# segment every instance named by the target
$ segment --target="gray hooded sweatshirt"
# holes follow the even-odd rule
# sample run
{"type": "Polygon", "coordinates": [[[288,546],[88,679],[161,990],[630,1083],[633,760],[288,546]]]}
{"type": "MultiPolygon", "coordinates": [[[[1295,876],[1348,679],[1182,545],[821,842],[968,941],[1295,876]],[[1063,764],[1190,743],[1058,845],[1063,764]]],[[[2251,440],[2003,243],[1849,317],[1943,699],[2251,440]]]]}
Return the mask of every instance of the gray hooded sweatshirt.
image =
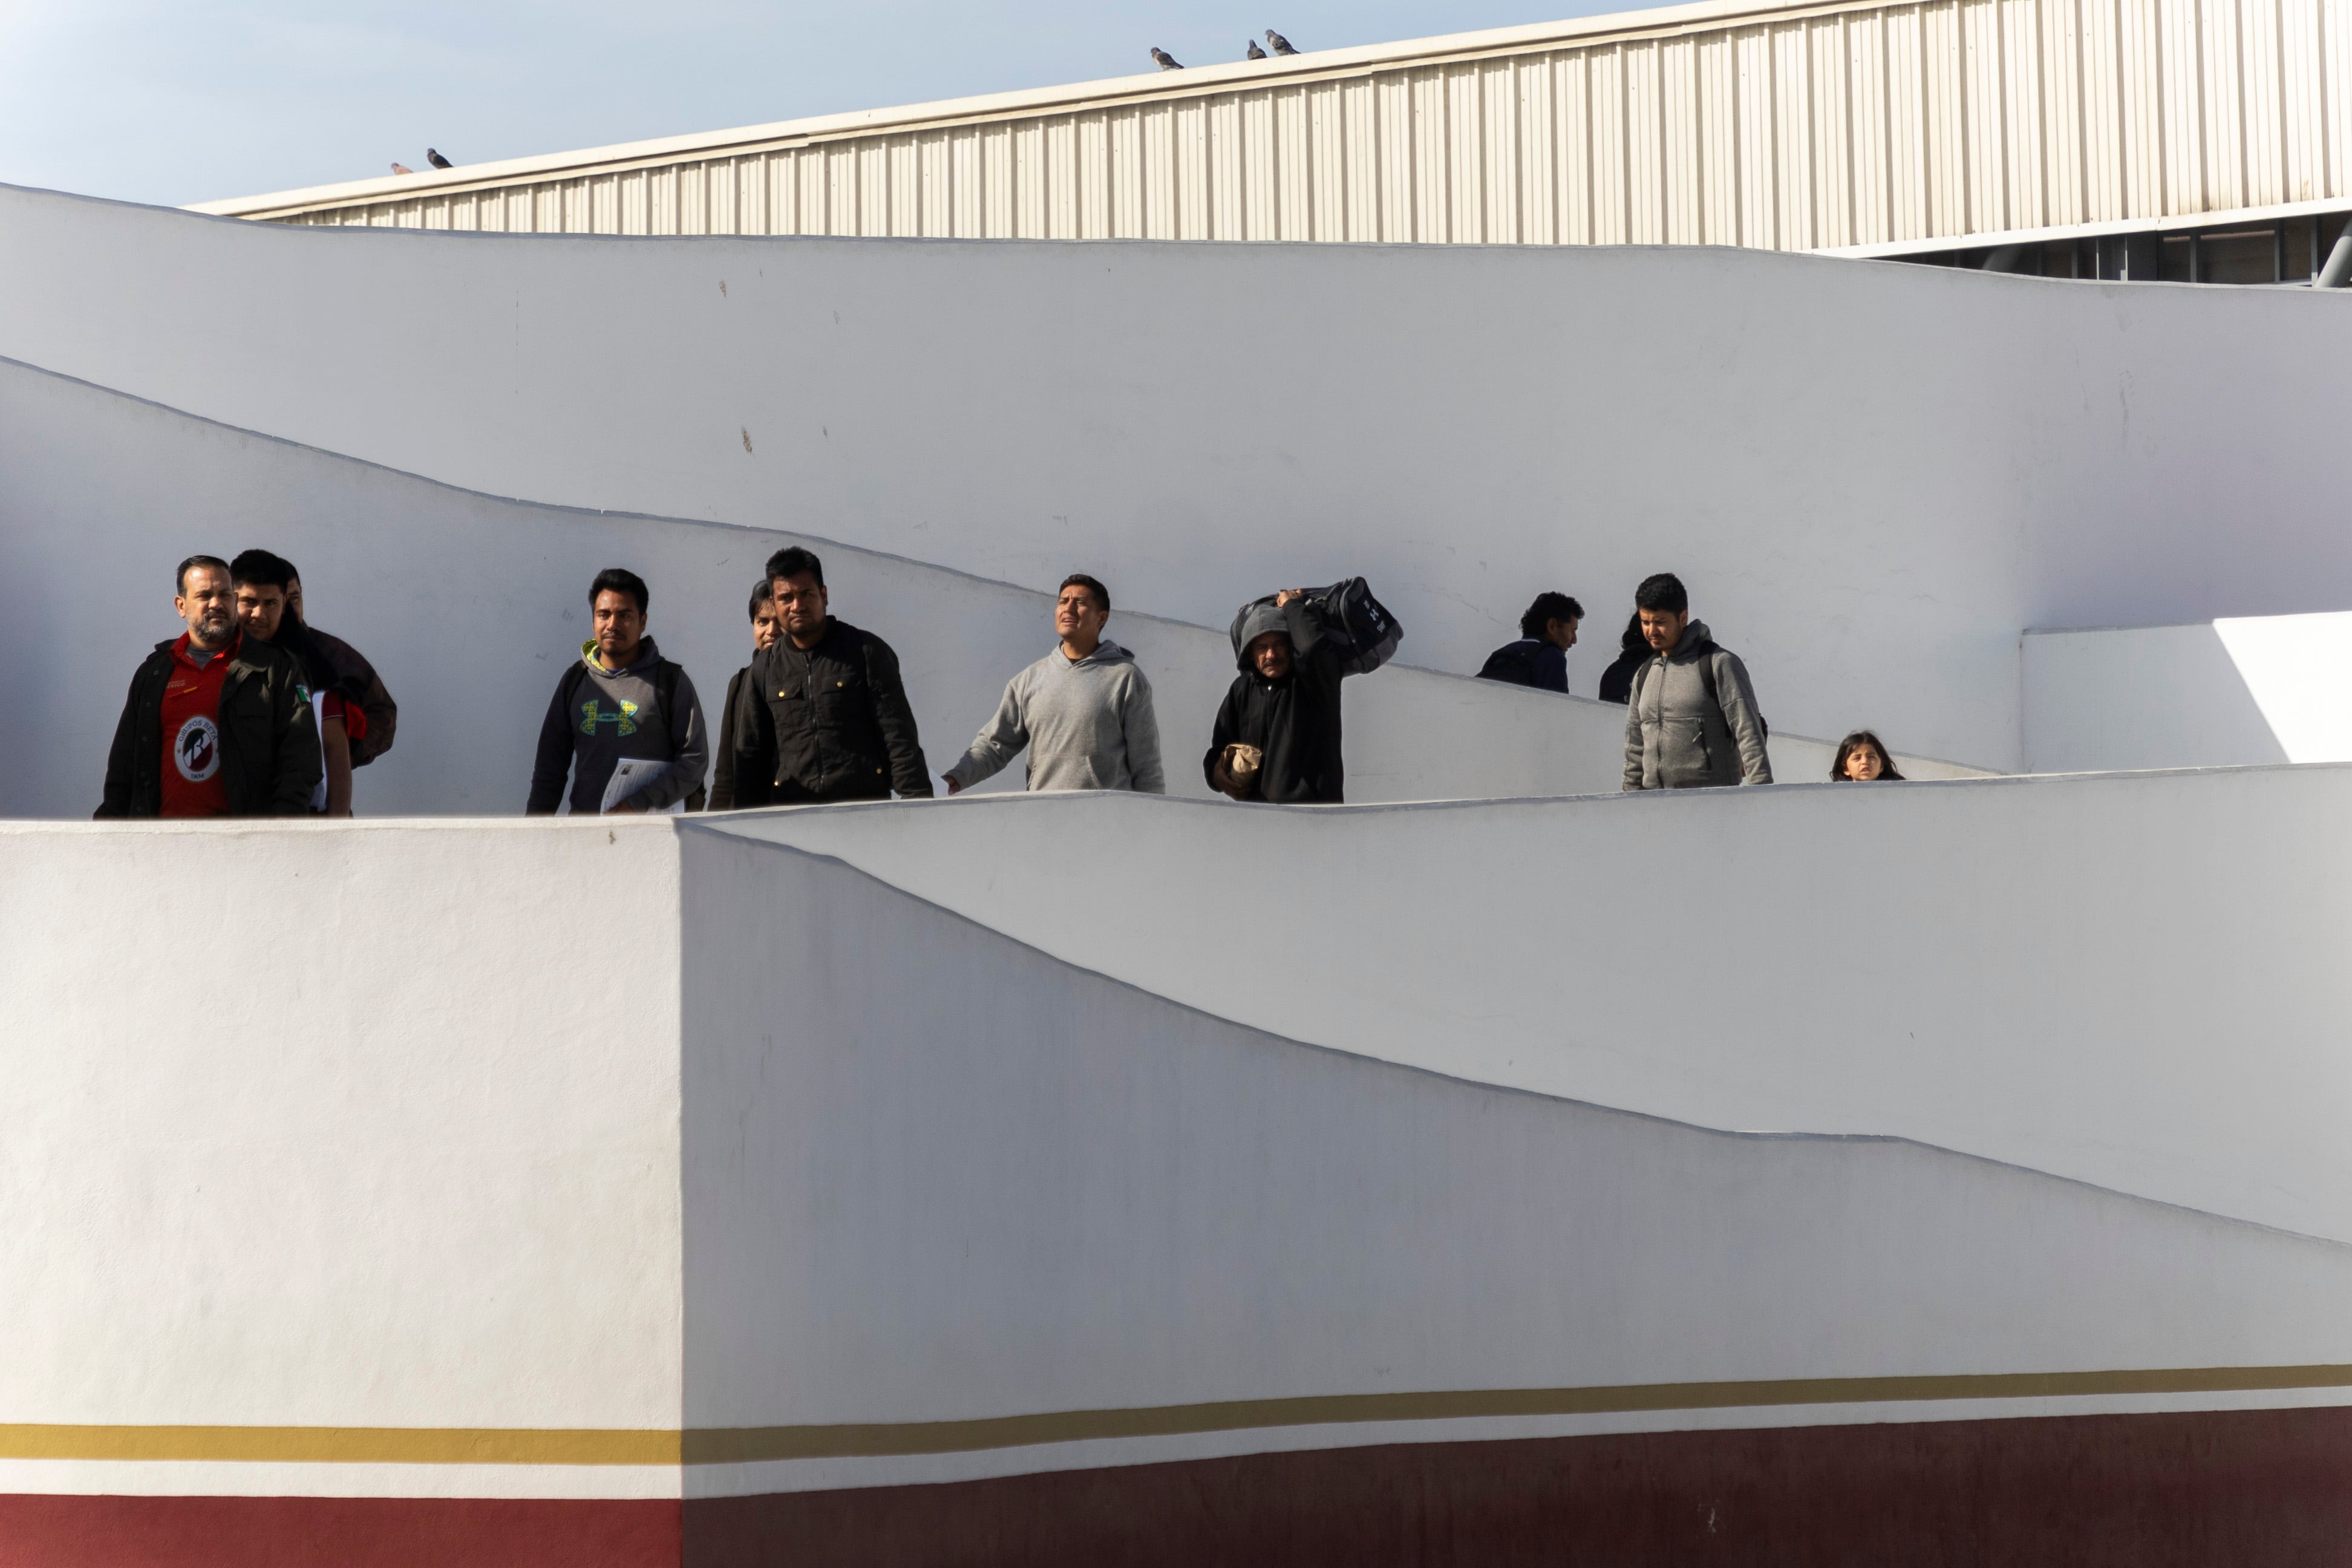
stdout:
{"type": "Polygon", "coordinates": [[[658,700],[656,676],[661,657],[654,638],[646,637],[631,664],[617,672],[604,668],[592,640],[583,644],[580,664],[565,669],[542,725],[527,809],[530,814],[553,813],[562,799],[567,768],[572,775],[571,805],[574,814],[596,814],[617,763],[625,758],[667,761],[665,773],[633,796],[648,810],[662,810],[702,787],[709,764],[705,723],[693,683],[681,668],[676,685],[676,710],[665,713],[658,700]]]}
{"type": "Polygon", "coordinates": [[[1715,645],[1705,624],[1692,619],[1672,654],[1653,657],[1635,668],[1628,707],[1623,790],[1701,787],[1772,783],[1763,724],[1745,666],[1737,656],[1715,645]]]}
{"type": "Polygon", "coordinates": [[[1058,647],[1015,676],[1007,685],[999,709],[965,754],[944,776],[967,788],[996,774],[1026,745],[1029,752],[1027,787],[1031,791],[1123,789],[1164,794],[1164,780],[1150,685],[1128,650],[1106,639],[1083,659],[1070,660],[1058,647]]]}

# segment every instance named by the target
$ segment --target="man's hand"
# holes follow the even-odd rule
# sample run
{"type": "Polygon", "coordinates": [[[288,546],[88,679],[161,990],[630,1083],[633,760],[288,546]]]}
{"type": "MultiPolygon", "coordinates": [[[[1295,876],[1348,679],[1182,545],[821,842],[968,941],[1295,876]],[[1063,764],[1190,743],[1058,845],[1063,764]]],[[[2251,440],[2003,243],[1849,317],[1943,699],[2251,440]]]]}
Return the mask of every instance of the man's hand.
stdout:
{"type": "Polygon", "coordinates": [[[963,786],[961,781],[950,775],[941,775],[946,785],[948,795],[951,796],[961,792],[963,786]]]}
{"type": "Polygon", "coordinates": [[[1244,801],[1247,796],[1247,788],[1234,781],[1228,766],[1230,753],[1221,753],[1214,766],[1212,780],[1213,786],[1236,801],[1244,801]]]}
{"type": "Polygon", "coordinates": [[[1279,591],[1276,600],[1277,609],[1286,607],[1288,604],[1306,595],[1304,590],[1291,589],[1279,591]]]}
{"type": "Polygon", "coordinates": [[[644,814],[647,807],[636,797],[633,796],[617,803],[608,810],[607,815],[628,814],[644,814]]]}

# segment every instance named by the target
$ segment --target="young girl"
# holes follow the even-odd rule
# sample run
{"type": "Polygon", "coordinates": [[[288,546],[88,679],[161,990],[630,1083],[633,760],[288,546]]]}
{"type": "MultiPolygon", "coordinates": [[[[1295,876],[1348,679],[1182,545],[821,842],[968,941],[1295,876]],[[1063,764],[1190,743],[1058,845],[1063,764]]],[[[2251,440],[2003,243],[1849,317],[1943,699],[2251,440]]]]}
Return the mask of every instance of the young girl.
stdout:
{"type": "Polygon", "coordinates": [[[1884,744],[1873,731],[1862,731],[1850,734],[1840,743],[1830,777],[1834,782],[1900,781],[1903,776],[1895,768],[1884,744]]]}

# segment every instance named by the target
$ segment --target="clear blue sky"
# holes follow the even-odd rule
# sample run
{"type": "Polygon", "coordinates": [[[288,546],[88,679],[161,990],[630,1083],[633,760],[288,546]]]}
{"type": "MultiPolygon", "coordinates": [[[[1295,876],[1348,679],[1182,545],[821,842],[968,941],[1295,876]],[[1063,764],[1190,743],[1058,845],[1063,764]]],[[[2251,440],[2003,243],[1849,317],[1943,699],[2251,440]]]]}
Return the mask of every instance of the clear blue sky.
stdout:
{"type": "Polygon", "coordinates": [[[160,0],[0,0],[0,181],[171,205],[384,174],[394,159],[421,170],[429,143],[461,164],[866,108],[1119,76],[1151,68],[1146,50],[1158,44],[1189,65],[1238,60],[1247,38],[1272,26],[1303,49],[1352,46],[1633,8],[1623,0],[1476,0],[1449,6],[1428,0],[1099,0],[1094,4],[865,0],[861,3],[730,0],[490,0],[315,5],[282,0],[171,5],[160,0]]]}

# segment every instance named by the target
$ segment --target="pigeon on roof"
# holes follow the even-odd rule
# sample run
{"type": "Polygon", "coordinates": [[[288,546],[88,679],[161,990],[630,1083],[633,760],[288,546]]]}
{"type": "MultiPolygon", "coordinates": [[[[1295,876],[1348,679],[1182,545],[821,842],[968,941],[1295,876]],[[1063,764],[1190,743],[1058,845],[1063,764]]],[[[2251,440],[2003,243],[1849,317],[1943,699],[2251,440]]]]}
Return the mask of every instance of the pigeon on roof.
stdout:
{"type": "Polygon", "coordinates": [[[1276,56],[1285,56],[1295,55],[1298,52],[1283,36],[1269,28],[1265,35],[1276,56]]]}
{"type": "Polygon", "coordinates": [[[435,169],[447,169],[454,165],[436,150],[428,147],[427,152],[427,161],[435,169]]]}
{"type": "Polygon", "coordinates": [[[1268,58],[1265,52],[1254,39],[1247,43],[1246,58],[1253,60],[1263,59],[1268,58]]]}
{"type": "Polygon", "coordinates": [[[390,166],[393,174],[396,175],[407,175],[415,173],[412,169],[397,162],[393,162],[390,166]]]}
{"type": "Polygon", "coordinates": [[[1164,50],[1157,47],[1152,47],[1150,54],[1161,70],[1171,70],[1183,68],[1181,64],[1164,50]]]}

